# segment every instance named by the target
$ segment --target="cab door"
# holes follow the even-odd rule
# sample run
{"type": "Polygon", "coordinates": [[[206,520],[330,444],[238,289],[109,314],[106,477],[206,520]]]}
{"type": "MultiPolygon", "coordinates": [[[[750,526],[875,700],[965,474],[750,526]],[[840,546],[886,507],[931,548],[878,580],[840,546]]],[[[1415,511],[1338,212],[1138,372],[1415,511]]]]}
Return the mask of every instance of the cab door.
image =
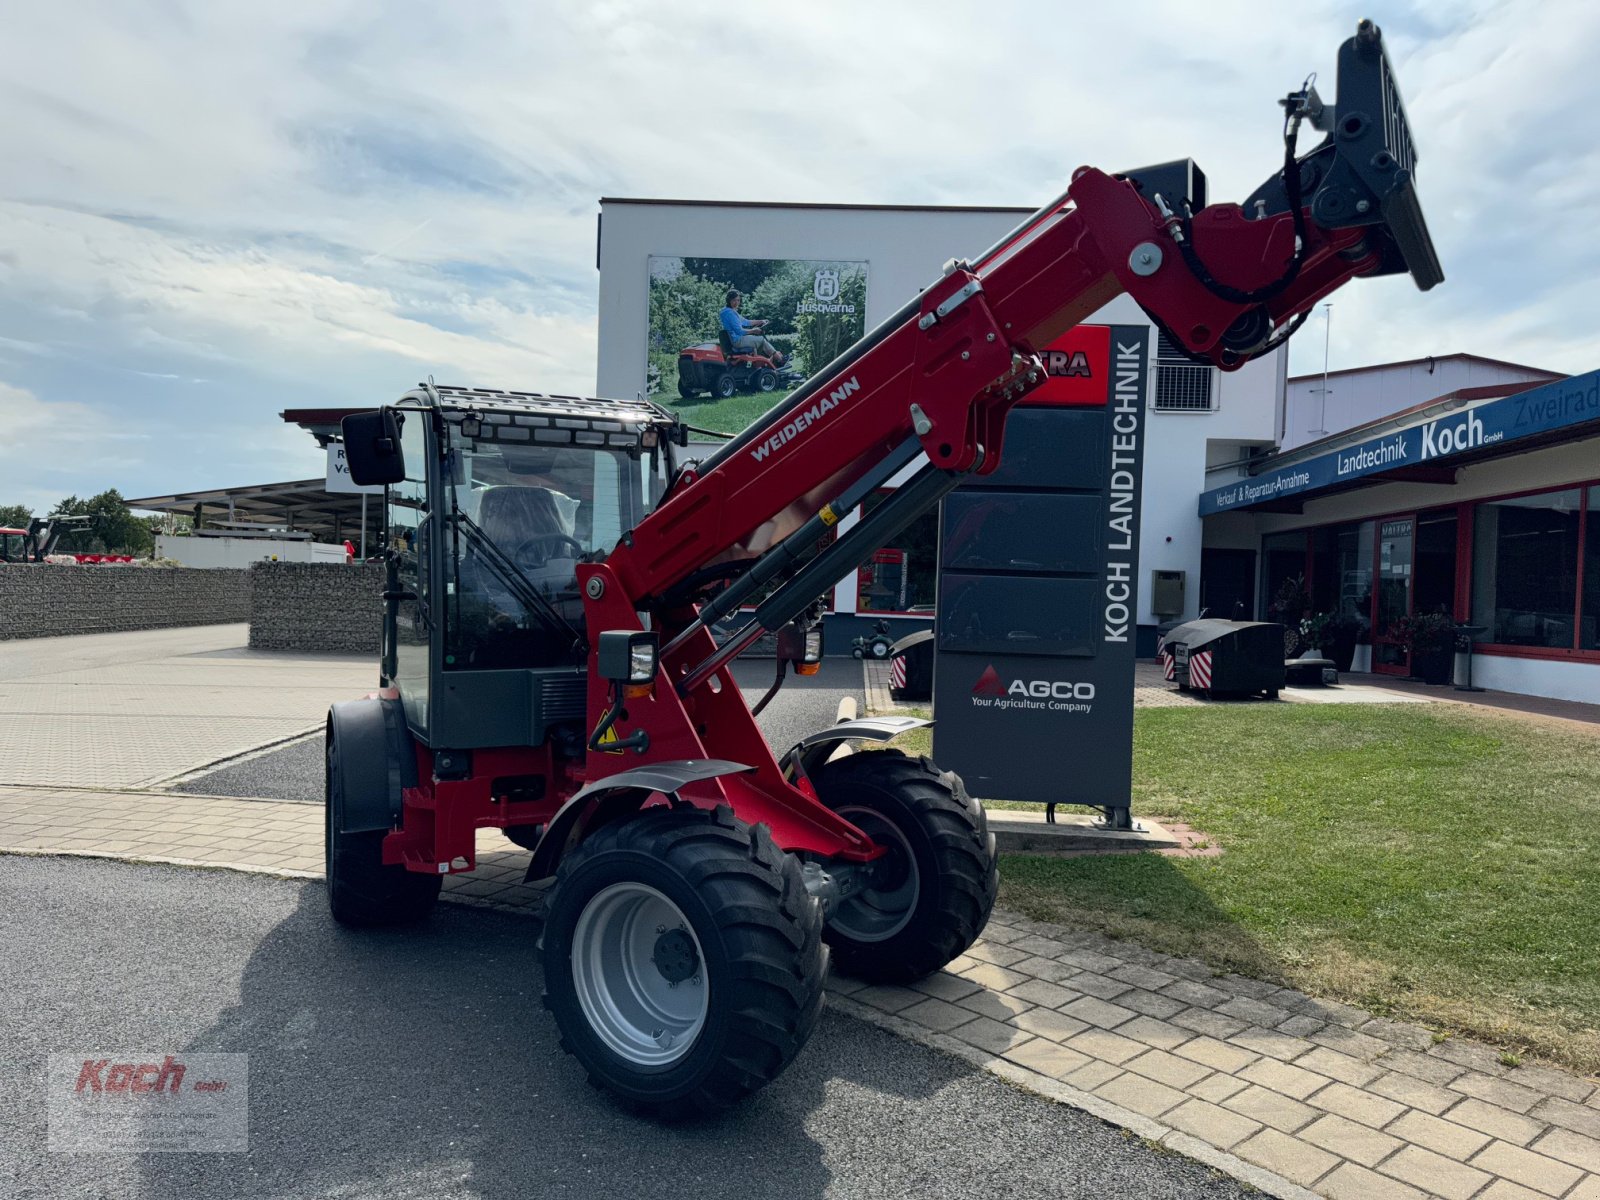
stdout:
{"type": "Polygon", "coordinates": [[[408,724],[418,739],[426,740],[430,726],[430,646],[439,611],[434,593],[432,542],[437,538],[439,524],[434,506],[430,503],[427,470],[429,459],[428,413],[412,410],[399,412],[406,477],[402,482],[390,485],[386,494],[388,546],[395,562],[395,590],[398,594],[394,632],[395,686],[399,689],[408,724]]]}

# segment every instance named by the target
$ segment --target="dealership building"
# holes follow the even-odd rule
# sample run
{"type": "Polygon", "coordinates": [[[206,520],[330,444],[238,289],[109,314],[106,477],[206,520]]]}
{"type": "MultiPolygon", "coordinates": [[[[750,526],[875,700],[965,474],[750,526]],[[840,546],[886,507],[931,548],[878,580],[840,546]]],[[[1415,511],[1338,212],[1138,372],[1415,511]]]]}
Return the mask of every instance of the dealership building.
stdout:
{"type": "MultiPolygon", "coordinates": [[[[1356,667],[1405,677],[1415,665],[1393,631],[1398,620],[1419,614],[1442,612],[1473,631],[1472,682],[1492,689],[1600,703],[1600,371],[1569,377],[1460,354],[1289,381],[1290,424],[1338,430],[1321,435],[1289,434],[1279,451],[1212,469],[1198,500],[1212,592],[1247,610],[1261,613],[1285,581],[1303,577],[1313,610],[1351,617],[1366,631],[1356,667]],[[1360,422],[1341,430],[1335,411],[1360,422]]],[[[1459,654],[1457,676],[1466,674],[1465,654],[1459,654]]]]}

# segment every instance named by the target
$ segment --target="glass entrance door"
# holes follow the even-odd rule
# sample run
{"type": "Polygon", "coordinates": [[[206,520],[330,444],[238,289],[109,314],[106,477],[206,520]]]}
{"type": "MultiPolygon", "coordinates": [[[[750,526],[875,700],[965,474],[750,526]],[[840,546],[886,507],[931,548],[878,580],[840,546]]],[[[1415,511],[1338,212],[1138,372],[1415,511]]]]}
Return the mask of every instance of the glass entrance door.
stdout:
{"type": "Polygon", "coordinates": [[[1415,520],[1409,517],[1380,521],[1376,550],[1376,617],[1373,628],[1373,668],[1376,672],[1403,675],[1410,673],[1409,654],[1405,648],[1392,639],[1390,632],[1395,623],[1410,614],[1412,605],[1415,520]]]}

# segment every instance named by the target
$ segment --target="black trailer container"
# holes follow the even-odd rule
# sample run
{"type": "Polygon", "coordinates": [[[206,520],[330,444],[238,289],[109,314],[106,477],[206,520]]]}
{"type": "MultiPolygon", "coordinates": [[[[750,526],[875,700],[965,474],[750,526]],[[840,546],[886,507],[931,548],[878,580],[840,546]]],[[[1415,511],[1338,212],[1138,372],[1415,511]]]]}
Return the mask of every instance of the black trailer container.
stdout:
{"type": "Polygon", "coordinates": [[[1166,678],[1176,682],[1181,690],[1195,690],[1211,695],[1247,695],[1259,693],[1275,698],[1285,683],[1284,646],[1284,626],[1274,623],[1200,619],[1180,625],[1167,632],[1157,652],[1166,678]]]}
{"type": "Polygon", "coordinates": [[[890,654],[890,696],[897,702],[932,700],[934,645],[934,632],[930,629],[908,635],[893,644],[890,654]]]}

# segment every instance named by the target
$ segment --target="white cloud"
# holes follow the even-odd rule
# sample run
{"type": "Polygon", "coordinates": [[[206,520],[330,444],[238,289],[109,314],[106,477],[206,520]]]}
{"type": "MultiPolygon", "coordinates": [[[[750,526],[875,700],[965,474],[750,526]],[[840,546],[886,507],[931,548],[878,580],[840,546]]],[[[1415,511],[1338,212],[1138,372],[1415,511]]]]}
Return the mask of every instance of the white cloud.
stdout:
{"type": "Polygon", "coordinates": [[[4,480],[4,503],[28,503],[37,514],[48,511],[63,497],[83,490],[75,483],[85,461],[96,461],[113,469],[147,457],[152,434],[119,427],[89,405],[74,401],[45,401],[27,389],[0,382],[0,480],[4,480]]]}
{"type": "MultiPolygon", "coordinates": [[[[177,1],[155,8],[92,1],[19,7],[0,46],[0,157],[0,368],[44,405],[85,405],[105,427],[131,434],[160,429],[161,455],[78,457],[79,490],[156,491],[315,470],[313,444],[275,420],[282,407],[387,398],[422,376],[557,391],[589,391],[595,371],[594,216],[600,194],[820,201],[1032,204],[1056,193],[1080,162],[1114,168],[1192,154],[1209,174],[1214,198],[1241,198],[1276,166],[1277,98],[1314,68],[1331,93],[1334,50],[1353,25],[1348,7],[1323,0],[1275,10],[1255,4],[982,5],[899,2],[658,6],[640,0],[459,6],[316,0],[246,6],[177,1]]],[[[1386,28],[1422,151],[1420,186],[1449,280],[1425,297],[1401,279],[1354,284],[1334,298],[1333,366],[1465,349],[1579,371],[1594,365],[1586,334],[1600,315],[1587,282],[1600,264],[1582,234],[1600,174],[1588,133],[1599,98],[1600,9],[1573,2],[1397,5],[1386,28]]],[[[13,430],[6,485],[42,487],[50,457],[13,430]]],[[[1322,366],[1316,323],[1295,348],[1296,370],[1322,366]]]]}

